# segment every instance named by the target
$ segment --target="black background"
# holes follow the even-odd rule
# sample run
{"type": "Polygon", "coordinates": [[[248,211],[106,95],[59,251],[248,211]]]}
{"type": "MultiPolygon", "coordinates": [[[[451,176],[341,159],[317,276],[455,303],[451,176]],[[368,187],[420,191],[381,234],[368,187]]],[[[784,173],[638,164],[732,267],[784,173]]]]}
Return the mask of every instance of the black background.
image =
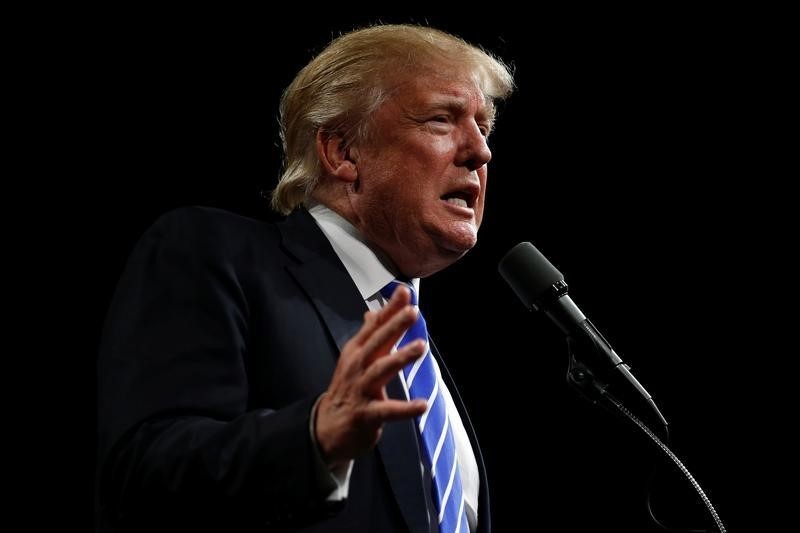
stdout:
{"type": "Polygon", "coordinates": [[[279,17],[251,20],[245,15],[217,19],[210,11],[202,16],[114,16],[88,34],[74,36],[83,44],[88,82],[82,88],[93,144],[81,148],[92,166],[81,211],[82,237],[89,246],[81,266],[90,276],[89,350],[94,350],[112,290],[135,241],[160,213],[181,205],[212,205],[257,218],[273,219],[260,192],[274,187],[281,167],[276,112],[281,91],[306,62],[337,34],[373,21],[429,23],[482,45],[514,66],[518,88],[501,110],[493,137],[486,213],[478,246],[459,263],[423,282],[422,305],[433,335],[457,382],[481,441],[491,483],[494,525],[497,531],[562,530],[654,531],[645,508],[646,480],[654,462],[664,466],[656,484],[654,505],[660,518],[677,528],[713,525],[690,487],[634,426],[582,401],[565,383],[567,358],[564,340],[544,317],[527,313],[497,273],[497,261],[516,242],[531,240],[565,275],[572,296],[649,389],[672,426],[673,448],[700,482],[725,521],[733,526],[745,511],[733,504],[740,490],[738,397],[747,385],[735,368],[759,374],[750,363],[772,349],[754,295],[772,280],[772,264],[751,257],[768,253],[784,222],[774,203],[769,153],[782,147],[762,121],[776,111],[771,98],[776,79],[756,23],[730,25],[724,17],[633,13],[544,15],[517,20],[513,16],[330,16],[319,22],[279,17]]]}

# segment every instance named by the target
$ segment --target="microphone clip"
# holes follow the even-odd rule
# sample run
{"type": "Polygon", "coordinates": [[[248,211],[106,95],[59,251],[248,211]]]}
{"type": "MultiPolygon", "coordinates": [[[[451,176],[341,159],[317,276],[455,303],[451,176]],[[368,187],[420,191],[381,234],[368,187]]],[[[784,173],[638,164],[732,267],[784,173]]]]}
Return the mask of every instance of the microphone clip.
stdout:
{"type": "Polygon", "coordinates": [[[583,357],[579,358],[576,354],[586,349],[588,343],[577,341],[571,336],[567,336],[567,344],[569,356],[569,363],[566,376],[568,385],[578,391],[580,395],[593,404],[595,404],[606,395],[607,384],[596,377],[594,372],[583,362],[583,357]]]}

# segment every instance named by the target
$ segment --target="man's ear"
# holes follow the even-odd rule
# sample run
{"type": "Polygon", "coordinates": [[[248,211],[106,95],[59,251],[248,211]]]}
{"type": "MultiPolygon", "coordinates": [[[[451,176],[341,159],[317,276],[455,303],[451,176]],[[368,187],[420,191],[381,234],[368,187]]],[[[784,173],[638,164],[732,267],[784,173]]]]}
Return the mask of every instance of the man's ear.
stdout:
{"type": "Polygon", "coordinates": [[[328,174],[340,180],[352,183],[356,181],[358,177],[358,172],[356,164],[350,149],[345,147],[344,138],[339,134],[334,132],[326,131],[322,128],[317,130],[316,143],[317,152],[325,174],[328,174]]]}

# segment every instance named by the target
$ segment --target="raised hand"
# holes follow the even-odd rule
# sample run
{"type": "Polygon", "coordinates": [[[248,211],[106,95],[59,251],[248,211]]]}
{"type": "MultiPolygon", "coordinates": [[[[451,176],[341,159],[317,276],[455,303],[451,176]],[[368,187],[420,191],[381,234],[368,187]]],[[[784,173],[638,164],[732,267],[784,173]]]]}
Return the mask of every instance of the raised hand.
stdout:
{"type": "Polygon", "coordinates": [[[330,467],[341,464],[362,454],[375,446],[379,439],[385,422],[419,416],[426,410],[425,400],[408,401],[388,399],[384,387],[405,366],[425,353],[426,339],[419,339],[392,353],[392,349],[398,340],[417,318],[417,310],[409,304],[410,294],[407,288],[399,286],[387,304],[379,311],[369,311],[365,313],[363,327],[344,346],[328,390],[323,395],[317,407],[315,426],[316,438],[324,459],[330,467]]]}

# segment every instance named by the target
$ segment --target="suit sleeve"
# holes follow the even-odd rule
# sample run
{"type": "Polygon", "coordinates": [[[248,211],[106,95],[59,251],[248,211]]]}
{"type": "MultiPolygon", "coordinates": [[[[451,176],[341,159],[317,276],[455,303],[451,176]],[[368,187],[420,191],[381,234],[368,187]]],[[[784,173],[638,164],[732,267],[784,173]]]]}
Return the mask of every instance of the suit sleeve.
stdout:
{"type": "Polygon", "coordinates": [[[121,278],[107,318],[98,361],[99,397],[99,455],[98,500],[105,514],[118,522],[147,524],[151,519],[163,526],[172,519],[184,529],[194,520],[206,527],[218,521],[228,529],[235,523],[265,524],[318,519],[336,511],[336,506],[325,502],[325,495],[334,487],[322,485],[315,474],[308,419],[315,397],[277,408],[248,410],[248,363],[249,309],[237,244],[208,213],[187,208],[162,217],[139,241],[121,278]]]}

